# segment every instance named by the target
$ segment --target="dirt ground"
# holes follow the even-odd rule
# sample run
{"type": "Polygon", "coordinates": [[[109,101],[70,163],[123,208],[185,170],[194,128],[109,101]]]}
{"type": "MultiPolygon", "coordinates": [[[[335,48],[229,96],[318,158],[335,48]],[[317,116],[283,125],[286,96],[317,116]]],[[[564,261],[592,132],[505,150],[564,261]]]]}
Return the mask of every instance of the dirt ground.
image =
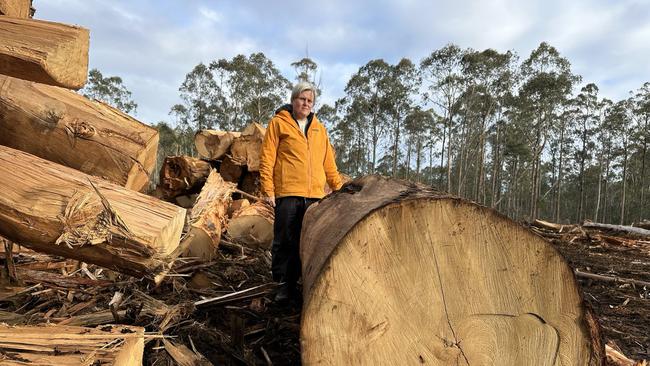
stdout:
{"type": "MultiPolygon", "coordinates": [[[[611,282],[578,277],[585,301],[590,305],[598,318],[605,343],[612,342],[628,357],[635,360],[650,359],[650,287],[620,282],[611,282]]],[[[650,256],[645,249],[609,244],[597,238],[586,236],[570,242],[553,238],[552,243],[566,259],[572,268],[585,272],[640,281],[650,282],[650,256]]],[[[650,241],[646,247],[650,249],[650,241]]]]}

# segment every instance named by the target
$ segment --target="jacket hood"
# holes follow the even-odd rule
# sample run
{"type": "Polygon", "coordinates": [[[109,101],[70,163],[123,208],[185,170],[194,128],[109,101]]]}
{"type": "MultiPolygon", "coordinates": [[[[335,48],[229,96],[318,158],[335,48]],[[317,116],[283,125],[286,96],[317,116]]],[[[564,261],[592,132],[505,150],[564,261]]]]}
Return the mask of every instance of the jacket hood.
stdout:
{"type": "MultiPolygon", "coordinates": [[[[293,120],[295,120],[292,113],[293,109],[291,104],[285,104],[279,108],[275,111],[275,115],[279,115],[283,111],[287,111],[293,120]]],[[[314,112],[311,112],[307,117],[308,122],[311,122],[314,116],[314,112]]]]}

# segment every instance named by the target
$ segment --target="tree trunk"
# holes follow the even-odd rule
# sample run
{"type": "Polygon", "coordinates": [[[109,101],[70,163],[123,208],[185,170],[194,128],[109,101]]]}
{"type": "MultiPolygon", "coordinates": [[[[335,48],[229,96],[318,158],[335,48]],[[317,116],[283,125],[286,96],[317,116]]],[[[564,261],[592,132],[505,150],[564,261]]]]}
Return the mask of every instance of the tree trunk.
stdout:
{"type": "Polygon", "coordinates": [[[195,193],[199,191],[205,182],[212,168],[209,163],[199,159],[188,156],[167,156],[164,161],[160,173],[160,183],[164,197],[168,200],[180,195],[195,193]]]}
{"type": "Polygon", "coordinates": [[[211,261],[220,243],[223,226],[226,219],[228,207],[232,201],[231,195],[237,186],[229,182],[225,182],[216,170],[212,170],[201,191],[191,212],[190,219],[190,235],[193,235],[188,246],[187,256],[198,257],[206,261],[211,261]]]}
{"type": "Polygon", "coordinates": [[[185,209],[101,180],[23,152],[0,146],[0,184],[3,188],[0,192],[0,235],[34,250],[95,264],[133,276],[154,276],[164,271],[178,246],[185,217],[185,209]]]}
{"type": "Polygon", "coordinates": [[[272,208],[263,202],[257,202],[244,207],[233,213],[232,217],[227,225],[227,232],[229,237],[233,240],[243,243],[247,246],[253,248],[258,248],[269,249],[273,238],[273,234],[274,212],[272,208]]]}
{"type": "Polygon", "coordinates": [[[232,132],[212,130],[201,130],[196,133],[194,142],[198,153],[200,157],[209,160],[217,160],[222,159],[229,150],[234,139],[240,137],[241,133],[239,132],[232,132]]]}
{"type": "Polygon", "coordinates": [[[0,75],[0,144],[11,147],[107,180],[114,183],[136,191],[143,191],[148,188],[149,176],[155,167],[159,136],[157,130],[138,121],[114,108],[102,103],[90,100],[68,90],[0,75]]]}
{"type": "Polygon", "coordinates": [[[30,81],[73,89],[79,89],[86,83],[88,68],[89,31],[81,27],[30,19],[23,19],[7,17],[0,17],[0,73],[6,75],[30,81]]]}
{"type": "Polygon", "coordinates": [[[10,366],[27,365],[47,365],[70,366],[98,364],[120,366],[142,366],[144,347],[144,328],[140,327],[117,325],[92,328],[56,325],[20,326],[9,326],[3,323],[0,327],[0,349],[2,349],[2,365],[10,366]]]}
{"type": "Polygon", "coordinates": [[[368,176],[353,181],[328,198],[311,207],[305,215],[301,240],[304,303],[302,315],[301,340],[303,364],[403,365],[408,364],[444,365],[603,365],[603,347],[596,321],[583,303],[573,272],[554,248],[542,238],[494,211],[460,199],[434,192],[424,186],[375,176],[368,176]]]}
{"type": "Polygon", "coordinates": [[[230,149],[230,153],[233,164],[234,163],[241,166],[247,166],[248,171],[259,171],[260,155],[262,143],[266,130],[263,126],[257,123],[252,123],[243,130],[240,137],[234,139],[230,149]]]}
{"type": "Polygon", "coordinates": [[[4,15],[5,16],[26,19],[30,17],[31,0],[0,0],[0,16],[4,15]]]}

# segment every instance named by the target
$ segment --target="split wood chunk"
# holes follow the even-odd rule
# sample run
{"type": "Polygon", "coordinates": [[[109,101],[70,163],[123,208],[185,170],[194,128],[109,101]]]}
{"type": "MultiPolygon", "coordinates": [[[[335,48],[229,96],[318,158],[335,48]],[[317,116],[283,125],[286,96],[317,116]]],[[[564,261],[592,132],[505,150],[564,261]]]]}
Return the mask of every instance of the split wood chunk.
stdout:
{"type": "Polygon", "coordinates": [[[242,166],[247,166],[247,170],[253,172],[259,171],[260,155],[262,143],[266,130],[263,126],[257,123],[253,122],[242,131],[240,137],[235,138],[230,148],[230,153],[233,163],[242,166]]]}
{"type": "Polygon", "coordinates": [[[241,190],[253,196],[258,197],[262,197],[261,188],[260,176],[259,172],[245,172],[241,181],[241,190]]]}
{"type": "Polygon", "coordinates": [[[148,187],[149,177],[155,166],[159,136],[157,130],[138,121],[116,109],[101,102],[93,101],[66,89],[26,81],[0,75],[0,144],[11,147],[101,178],[136,191],[143,191],[148,187]]]}
{"type": "Polygon", "coordinates": [[[227,215],[231,218],[235,211],[236,212],[240,210],[245,207],[249,206],[250,204],[249,200],[245,199],[242,199],[234,200],[231,204],[228,209],[227,215]]]}
{"type": "Polygon", "coordinates": [[[99,265],[128,275],[153,277],[167,270],[172,255],[178,246],[185,217],[185,209],[95,178],[77,171],[4,146],[0,146],[0,184],[3,188],[0,192],[0,235],[34,250],[99,265]]]}
{"type": "Polygon", "coordinates": [[[24,18],[25,19],[30,18],[31,0],[0,0],[0,15],[4,16],[20,18],[24,18]]]}
{"type": "Polygon", "coordinates": [[[582,301],[573,273],[563,259],[548,242],[493,210],[453,197],[437,193],[423,186],[376,176],[368,176],[353,181],[327,198],[311,206],[305,215],[301,240],[304,299],[301,332],[302,359],[303,365],[320,364],[340,365],[415,364],[438,365],[602,365],[604,351],[596,323],[582,301]]]}
{"type": "Polygon", "coordinates": [[[228,223],[227,233],[235,241],[246,244],[246,246],[253,248],[258,248],[269,249],[273,238],[274,210],[264,202],[257,202],[244,207],[233,213],[232,217],[228,223]]]}
{"type": "Polygon", "coordinates": [[[212,169],[210,163],[190,156],[167,156],[164,161],[160,173],[160,184],[162,188],[163,196],[167,199],[172,199],[180,195],[194,193],[199,191],[205,182],[212,169]]]}
{"type": "Polygon", "coordinates": [[[242,175],[244,172],[244,167],[240,165],[235,164],[230,156],[227,155],[223,160],[220,166],[219,170],[221,175],[225,181],[232,182],[238,184],[242,175]]]}
{"type": "Polygon", "coordinates": [[[233,140],[241,135],[241,132],[236,132],[212,130],[200,130],[195,135],[195,145],[200,157],[209,160],[217,160],[222,159],[229,150],[233,140]]]}
{"type": "Polygon", "coordinates": [[[81,27],[30,19],[22,19],[10,17],[0,17],[0,74],[11,76],[30,81],[73,89],[79,89],[87,82],[88,66],[89,31],[81,27]]]}
{"type": "Polygon", "coordinates": [[[218,247],[227,215],[228,206],[232,200],[231,195],[237,186],[232,183],[224,181],[216,170],[212,170],[200,193],[192,210],[190,218],[191,229],[190,230],[191,240],[186,255],[194,257],[198,257],[206,261],[208,261],[212,259],[218,247]]]}
{"type": "Polygon", "coordinates": [[[142,365],[144,346],[144,328],[131,326],[104,326],[97,328],[92,328],[54,325],[34,326],[9,326],[0,324],[0,347],[3,351],[0,355],[0,364],[9,366],[17,365],[49,365],[66,366],[91,365],[138,366],[142,365]]]}

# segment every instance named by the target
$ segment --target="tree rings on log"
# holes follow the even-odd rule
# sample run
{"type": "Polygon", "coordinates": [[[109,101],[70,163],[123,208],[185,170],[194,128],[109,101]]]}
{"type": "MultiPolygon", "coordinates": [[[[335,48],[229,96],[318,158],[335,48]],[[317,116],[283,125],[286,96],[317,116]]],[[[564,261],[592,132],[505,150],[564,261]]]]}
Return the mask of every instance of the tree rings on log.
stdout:
{"type": "Polygon", "coordinates": [[[273,238],[274,211],[270,206],[262,202],[258,202],[245,206],[234,212],[228,224],[227,232],[232,240],[243,243],[250,248],[258,248],[269,249],[273,238]]]}
{"type": "Polygon", "coordinates": [[[583,303],[573,272],[551,245],[521,226],[494,211],[460,199],[434,192],[420,185],[374,176],[369,176],[349,182],[339,191],[309,208],[304,220],[301,241],[305,302],[302,315],[301,338],[303,364],[358,365],[571,365],[601,365],[604,353],[597,326],[583,303]]]}

